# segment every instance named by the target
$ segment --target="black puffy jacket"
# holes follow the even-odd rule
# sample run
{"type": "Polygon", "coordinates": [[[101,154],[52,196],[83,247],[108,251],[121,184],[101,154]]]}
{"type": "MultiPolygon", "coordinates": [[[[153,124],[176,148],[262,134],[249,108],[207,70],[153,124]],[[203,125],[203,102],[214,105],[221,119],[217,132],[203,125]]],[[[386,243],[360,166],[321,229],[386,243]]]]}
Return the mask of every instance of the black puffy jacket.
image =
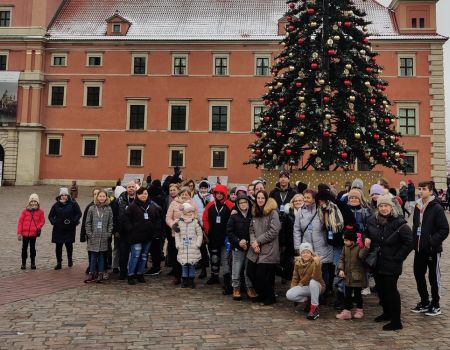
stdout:
{"type": "Polygon", "coordinates": [[[152,239],[161,237],[162,233],[162,229],[161,208],[153,202],[149,201],[145,203],[135,199],[131,205],[126,210],[126,218],[125,225],[127,233],[127,241],[131,244],[150,242],[152,239]],[[148,213],[148,219],[145,218],[145,213],[148,213]]]}
{"type": "Polygon", "coordinates": [[[249,245],[250,237],[249,233],[249,229],[252,217],[250,209],[247,213],[247,216],[244,216],[240,210],[237,210],[237,213],[231,214],[227,224],[227,235],[230,243],[233,249],[238,249],[242,251],[243,249],[239,246],[239,242],[243,239],[247,241],[247,248],[249,245]]]}

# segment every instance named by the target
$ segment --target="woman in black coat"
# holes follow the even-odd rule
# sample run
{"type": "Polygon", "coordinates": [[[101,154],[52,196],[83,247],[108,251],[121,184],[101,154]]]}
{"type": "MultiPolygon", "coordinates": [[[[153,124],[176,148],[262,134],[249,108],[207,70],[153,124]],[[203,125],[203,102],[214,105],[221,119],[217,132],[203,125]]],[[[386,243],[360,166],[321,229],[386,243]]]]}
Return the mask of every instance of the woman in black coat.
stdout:
{"type": "Polygon", "coordinates": [[[80,222],[82,214],[79,206],[76,201],[73,201],[70,196],[67,188],[61,188],[58,197],[56,197],[56,202],[51,209],[48,216],[49,220],[53,226],[52,235],[52,243],[56,244],[55,254],[56,253],[57,264],[54,270],[58,270],[62,268],[62,250],[63,246],[65,244],[67,253],[69,267],[73,266],[72,254],[73,252],[73,244],[75,240],[76,227],[80,222]]]}
{"type": "Polygon", "coordinates": [[[413,248],[413,239],[411,229],[404,218],[395,216],[393,210],[394,204],[390,195],[379,196],[377,201],[378,213],[369,218],[367,224],[367,237],[365,241],[366,248],[370,248],[370,254],[377,251],[377,257],[376,264],[374,268],[374,275],[377,287],[380,303],[383,309],[383,313],[379,316],[375,318],[375,322],[391,321],[383,326],[383,330],[396,330],[403,329],[400,316],[401,314],[401,304],[400,295],[397,288],[397,283],[402,271],[402,265],[404,261],[413,248]]]}

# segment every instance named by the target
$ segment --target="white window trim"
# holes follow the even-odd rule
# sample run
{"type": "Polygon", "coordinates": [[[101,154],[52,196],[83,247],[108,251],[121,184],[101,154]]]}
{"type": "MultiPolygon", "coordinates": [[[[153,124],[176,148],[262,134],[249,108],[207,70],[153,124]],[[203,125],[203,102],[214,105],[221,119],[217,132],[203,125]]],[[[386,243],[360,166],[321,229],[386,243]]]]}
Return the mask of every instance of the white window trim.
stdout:
{"type": "Polygon", "coordinates": [[[405,78],[417,77],[416,76],[416,53],[400,53],[397,55],[398,65],[398,77],[405,78]],[[413,61],[413,75],[411,76],[402,76],[400,67],[401,65],[401,58],[411,58],[413,61]]]}
{"type": "Polygon", "coordinates": [[[148,73],[148,53],[132,53],[131,72],[132,75],[141,76],[147,75],[148,73]],[[138,74],[134,73],[134,59],[137,58],[145,58],[145,73],[143,74],[138,74]]]}
{"type": "Polygon", "coordinates": [[[419,117],[420,106],[418,102],[397,102],[396,105],[396,114],[398,117],[396,124],[396,130],[400,132],[400,112],[399,114],[400,109],[415,109],[415,133],[413,134],[402,134],[402,136],[419,136],[419,130],[420,130],[419,126],[420,116],[419,117]]]}
{"type": "Polygon", "coordinates": [[[186,166],[186,146],[170,146],[169,144],[169,167],[174,168],[175,166],[171,164],[172,158],[172,151],[182,151],[183,153],[183,159],[181,168],[185,168],[186,166]]]}
{"type": "Polygon", "coordinates": [[[114,34],[121,33],[122,31],[122,25],[123,24],[114,22],[112,23],[111,24],[111,33],[114,34]],[[115,26],[118,25],[119,27],[119,31],[114,31],[114,26],[115,26]]]}
{"type": "Polygon", "coordinates": [[[83,103],[83,107],[92,108],[97,108],[102,107],[102,102],[103,86],[103,82],[84,82],[84,92],[83,103]],[[97,106],[87,106],[87,88],[90,87],[100,87],[99,94],[99,105],[97,106]]]}
{"type": "Polygon", "coordinates": [[[230,131],[231,113],[231,101],[215,100],[210,100],[209,103],[209,132],[216,132],[221,133],[228,132],[230,131]],[[216,130],[212,130],[212,107],[214,106],[226,106],[227,108],[227,130],[221,131],[216,130]]]}
{"type": "Polygon", "coordinates": [[[66,106],[67,90],[67,82],[52,82],[48,84],[48,97],[47,106],[56,107],[64,107],[66,106]],[[64,87],[63,105],[52,105],[52,88],[55,87],[64,87]]]}
{"type": "Polygon", "coordinates": [[[212,75],[215,76],[229,76],[230,65],[230,61],[229,54],[213,54],[213,70],[212,75]],[[224,74],[216,74],[216,68],[215,64],[216,58],[226,58],[227,62],[226,73],[224,74]]]}
{"type": "Polygon", "coordinates": [[[86,54],[86,67],[103,67],[103,53],[99,53],[91,52],[86,54]],[[89,63],[89,59],[92,57],[100,57],[100,65],[90,65],[89,63]]]}
{"type": "Polygon", "coordinates": [[[48,136],[47,134],[46,152],[46,155],[49,156],[54,157],[61,156],[62,154],[62,135],[53,135],[49,134],[48,136]],[[55,155],[56,154],[49,154],[49,148],[50,140],[58,140],[60,141],[60,145],[59,154],[55,155]]]}
{"type": "Polygon", "coordinates": [[[0,51],[0,55],[2,55],[6,56],[6,66],[5,70],[7,71],[9,66],[9,51],[3,50],[4,51],[0,51]]]}
{"type": "Polygon", "coordinates": [[[173,53],[172,56],[172,75],[177,76],[187,76],[189,73],[189,65],[188,54],[173,53]],[[175,71],[175,59],[177,58],[185,58],[186,62],[186,70],[185,74],[176,74],[175,71]]]}
{"type": "Polygon", "coordinates": [[[228,147],[226,146],[212,146],[210,149],[210,168],[213,169],[227,169],[228,153],[228,147]],[[213,153],[216,151],[222,151],[225,153],[224,166],[225,167],[214,167],[213,164],[213,153]]]}
{"type": "Polygon", "coordinates": [[[189,107],[190,103],[189,101],[175,100],[169,100],[168,107],[168,125],[167,130],[171,132],[184,132],[189,130],[189,107]],[[185,130],[172,130],[171,128],[172,110],[172,106],[186,106],[186,126],[185,130]]]}
{"type": "Polygon", "coordinates": [[[272,58],[271,54],[260,54],[256,53],[254,56],[254,76],[262,77],[266,76],[270,76],[271,74],[272,58]],[[268,74],[266,75],[257,75],[257,59],[259,58],[268,58],[269,62],[268,70],[268,74]]]}
{"type": "Polygon", "coordinates": [[[10,13],[10,22],[8,27],[0,27],[3,28],[9,28],[13,26],[12,23],[13,25],[13,7],[7,6],[0,6],[0,11],[9,11],[10,13]]]}
{"type": "Polygon", "coordinates": [[[129,131],[145,131],[147,130],[148,110],[148,101],[146,100],[136,100],[130,99],[128,100],[127,101],[127,113],[126,130],[129,131]],[[132,129],[131,130],[130,125],[131,105],[142,105],[145,107],[144,112],[144,128],[142,129],[132,129]]]}
{"type": "Polygon", "coordinates": [[[406,156],[413,156],[414,158],[414,166],[413,173],[408,173],[411,174],[417,174],[418,172],[418,166],[417,162],[418,158],[418,152],[416,151],[407,151],[405,155],[406,156]]]}
{"type": "Polygon", "coordinates": [[[129,146],[128,147],[128,157],[127,166],[130,167],[136,168],[140,167],[144,167],[144,161],[143,163],[144,155],[144,146],[135,145],[131,145],[129,146]],[[141,150],[141,165],[130,165],[130,154],[132,150],[141,150]]]}
{"type": "Polygon", "coordinates": [[[98,136],[94,135],[86,135],[82,137],[82,151],[81,156],[84,157],[90,158],[97,157],[98,155],[98,136]],[[95,148],[95,154],[93,155],[85,155],[85,141],[87,140],[94,140],[96,141],[95,148]]]}
{"type": "Polygon", "coordinates": [[[254,129],[255,125],[254,120],[255,122],[255,110],[254,112],[255,107],[267,107],[261,102],[252,102],[251,105],[251,115],[250,128],[250,132],[254,129]]]}
{"type": "Polygon", "coordinates": [[[66,53],[52,53],[51,58],[51,66],[56,67],[67,67],[68,63],[68,54],[66,53]],[[54,62],[54,58],[56,57],[64,57],[65,59],[65,64],[63,65],[55,65],[54,62]]]}

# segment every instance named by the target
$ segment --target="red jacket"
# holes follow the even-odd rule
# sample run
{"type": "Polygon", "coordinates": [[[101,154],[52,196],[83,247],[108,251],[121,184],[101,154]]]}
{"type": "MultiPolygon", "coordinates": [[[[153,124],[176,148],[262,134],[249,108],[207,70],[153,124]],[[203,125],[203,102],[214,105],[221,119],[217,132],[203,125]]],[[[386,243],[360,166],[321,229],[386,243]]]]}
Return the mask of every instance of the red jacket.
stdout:
{"type": "Polygon", "coordinates": [[[24,209],[21,214],[18,223],[17,230],[17,234],[26,237],[37,237],[37,230],[42,228],[45,223],[45,217],[44,213],[42,209],[32,210],[24,209]]]}
{"type": "MultiPolygon", "coordinates": [[[[219,184],[217,184],[213,190],[214,199],[216,200],[216,198],[215,193],[220,192],[224,195],[224,199],[220,202],[225,205],[229,208],[230,212],[234,207],[234,203],[227,199],[228,195],[228,190],[226,186],[219,184]]],[[[208,235],[210,227],[209,218],[209,208],[214,205],[215,201],[210,201],[207,205],[204,210],[202,219],[203,223],[203,228],[206,235],[208,235]]]]}

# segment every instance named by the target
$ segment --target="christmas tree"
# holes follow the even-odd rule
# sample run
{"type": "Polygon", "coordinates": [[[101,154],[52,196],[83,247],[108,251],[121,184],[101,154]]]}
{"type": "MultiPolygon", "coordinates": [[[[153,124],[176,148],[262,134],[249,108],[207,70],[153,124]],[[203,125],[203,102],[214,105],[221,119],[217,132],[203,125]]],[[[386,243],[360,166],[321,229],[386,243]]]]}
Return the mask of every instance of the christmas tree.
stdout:
{"type": "Polygon", "coordinates": [[[254,131],[258,139],[249,146],[252,155],[247,164],[263,165],[268,169],[285,165],[303,170],[310,168],[321,170],[352,169],[356,159],[372,168],[378,164],[400,171],[405,170],[405,151],[398,143],[401,135],[393,128],[396,118],[390,111],[390,103],[385,93],[387,82],[379,77],[383,69],[376,63],[378,54],[373,50],[369,38],[369,23],[364,19],[365,13],[348,0],[289,0],[286,16],[286,34],[281,43],[283,48],[272,68],[273,80],[266,84],[268,92],[262,97],[267,108],[261,115],[261,122],[254,131]]]}

